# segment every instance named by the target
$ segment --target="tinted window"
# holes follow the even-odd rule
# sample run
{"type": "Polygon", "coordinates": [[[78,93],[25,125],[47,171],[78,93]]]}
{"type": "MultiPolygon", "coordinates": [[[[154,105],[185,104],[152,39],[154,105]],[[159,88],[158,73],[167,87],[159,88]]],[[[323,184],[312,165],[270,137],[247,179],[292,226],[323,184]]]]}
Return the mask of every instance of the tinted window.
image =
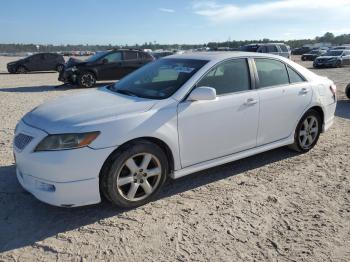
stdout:
{"type": "Polygon", "coordinates": [[[305,80],[294,70],[288,66],[287,68],[290,82],[291,83],[293,84],[294,83],[304,82],[305,80]]]}
{"type": "Polygon", "coordinates": [[[139,56],[142,60],[148,60],[152,59],[150,55],[146,53],[141,52],[140,51],[139,56]]]}
{"type": "Polygon", "coordinates": [[[154,99],[163,99],[169,97],[175,92],[202,67],[209,61],[202,60],[179,59],[160,59],[153,63],[149,63],[123,78],[117,83],[110,87],[110,90],[131,96],[135,96],[154,99]]]}
{"type": "Polygon", "coordinates": [[[277,52],[278,52],[278,50],[276,46],[274,45],[268,45],[267,47],[268,53],[277,52]]]}
{"type": "Polygon", "coordinates": [[[279,45],[280,49],[281,47],[282,52],[288,52],[288,50],[286,46],[284,45],[279,45]]]}
{"type": "Polygon", "coordinates": [[[121,52],[114,52],[116,53],[112,53],[107,55],[102,59],[107,59],[108,61],[108,63],[118,62],[122,60],[121,56],[121,52]]]}
{"type": "Polygon", "coordinates": [[[138,56],[137,57],[137,52],[127,51],[125,52],[124,53],[124,60],[137,60],[138,56]]]}
{"type": "Polygon", "coordinates": [[[273,86],[289,84],[289,80],[286,68],[284,64],[283,63],[276,60],[268,59],[255,59],[256,66],[258,74],[259,80],[259,87],[261,88],[271,86],[273,86]]]}
{"type": "Polygon", "coordinates": [[[217,95],[249,90],[250,88],[250,80],[249,71],[246,59],[236,59],[231,61],[225,62],[217,66],[210,71],[197,85],[198,87],[202,86],[206,86],[215,88],[217,95]]]}

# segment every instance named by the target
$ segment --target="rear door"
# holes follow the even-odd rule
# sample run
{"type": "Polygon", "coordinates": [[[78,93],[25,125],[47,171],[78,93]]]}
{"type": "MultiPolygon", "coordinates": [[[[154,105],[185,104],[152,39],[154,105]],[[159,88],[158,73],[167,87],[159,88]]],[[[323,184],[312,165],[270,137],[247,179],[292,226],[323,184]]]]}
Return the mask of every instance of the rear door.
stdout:
{"type": "Polygon", "coordinates": [[[37,54],[26,58],[24,65],[29,71],[40,71],[42,67],[42,65],[41,65],[43,61],[43,55],[41,54],[37,54]]]}
{"type": "Polygon", "coordinates": [[[346,65],[350,65],[350,50],[344,50],[342,60],[343,60],[343,64],[346,65]]]}
{"type": "Polygon", "coordinates": [[[298,73],[292,68],[288,66],[279,60],[266,58],[255,58],[255,62],[258,79],[257,89],[258,91],[260,108],[259,123],[259,127],[257,139],[257,145],[259,146],[271,143],[289,137],[293,132],[302,114],[310,103],[312,96],[312,89],[309,83],[298,73]]]}
{"type": "Polygon", "coordinates": [[[123,66],[122,64],[123,69],[122,71],[124,76],[134,71],[145,64],[145,62],[146,61],[142,60],[137,51],[124,51],[123,54],[123,66]]]}

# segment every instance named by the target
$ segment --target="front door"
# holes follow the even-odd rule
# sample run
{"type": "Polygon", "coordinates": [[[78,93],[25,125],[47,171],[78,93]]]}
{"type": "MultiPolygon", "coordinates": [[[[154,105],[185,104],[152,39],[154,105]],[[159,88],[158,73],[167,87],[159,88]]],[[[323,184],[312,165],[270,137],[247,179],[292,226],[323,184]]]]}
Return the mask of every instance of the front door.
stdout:
{"type": "Polygon", "coordinates": [[[96,68],[98,72],[98,80],[119,80],[124,75],[123,68],[122,52],[118,51],[118,52],[111,53],[107,55],[102,58],[97,62],[98,64],[96,68]]]}
{"type": "Polygon", "coordinates": [[[178,123],[179,141],[182,168],[202,162],[232,154],[241,151],[252,148],[256,146],[256,140],[258,124],[259,104],[257,92],[251,89],[250,77],[248,65],[246,59],[236,59],[224,62],[215,67],[201,80],[197,83],[197,87],[204,86],[216,88],[217,96],[216,100],[208,101],[185,101],[178,104],[178,123]]]}

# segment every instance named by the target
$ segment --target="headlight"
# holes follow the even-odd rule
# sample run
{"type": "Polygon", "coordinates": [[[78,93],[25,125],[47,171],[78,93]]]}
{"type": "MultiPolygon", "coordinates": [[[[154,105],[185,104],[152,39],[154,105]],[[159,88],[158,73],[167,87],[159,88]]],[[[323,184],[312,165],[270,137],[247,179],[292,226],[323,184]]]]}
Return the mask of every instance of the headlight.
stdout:
{"type": "Polygon", "coordinates": [[[88,133],[65,134],[51,135],[50,135],[44,138],[38,145],[35,150],[36,152],[41,151],[51,151],[71,149],[81,148],[87,146],[93,141],[97,138],[100,133],[101,132],[90,132],[88,133]]]}

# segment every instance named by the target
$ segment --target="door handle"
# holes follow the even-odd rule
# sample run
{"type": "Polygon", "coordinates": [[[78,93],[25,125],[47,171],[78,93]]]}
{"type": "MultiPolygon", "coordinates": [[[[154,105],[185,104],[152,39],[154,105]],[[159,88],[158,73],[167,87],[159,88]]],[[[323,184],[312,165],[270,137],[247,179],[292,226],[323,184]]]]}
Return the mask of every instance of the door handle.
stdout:
{"type": "Polygon", "coordinates": [[[310,91],[306,88],[303,88],[300,90],[300,94],[306,94],[310,91]]]}
{"type": "Polygon", "coordinates": [[[248,98],[244,104],[247,105],[253,105],[258,103],[258,100],[257,100],[253,98],[248,98]]]}

